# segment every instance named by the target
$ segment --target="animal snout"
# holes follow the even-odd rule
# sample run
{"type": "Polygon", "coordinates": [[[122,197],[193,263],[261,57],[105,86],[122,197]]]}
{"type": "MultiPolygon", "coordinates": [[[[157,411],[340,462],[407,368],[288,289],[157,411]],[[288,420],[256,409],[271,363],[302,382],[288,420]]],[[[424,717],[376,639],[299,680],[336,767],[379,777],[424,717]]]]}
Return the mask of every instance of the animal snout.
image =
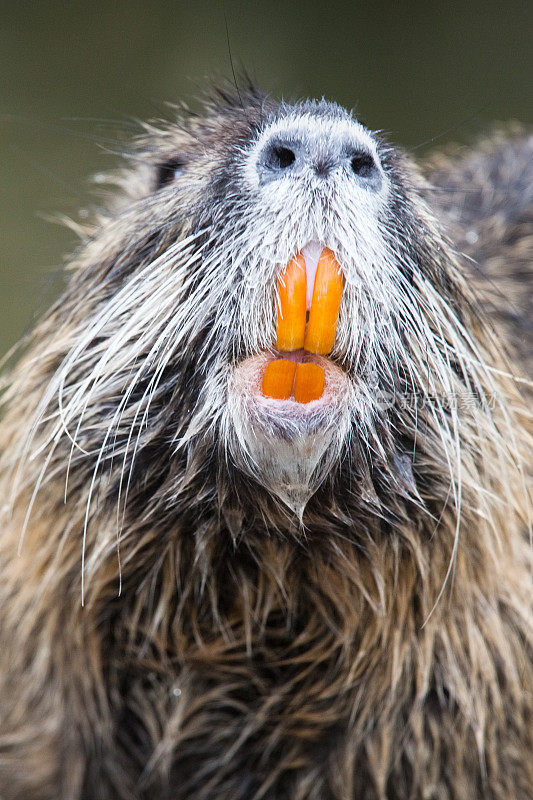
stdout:
{"type": "Polygon", "coordinates": [[[334,135],[315,136],[311,134],[295,136],[291,131],[274,133],[264,144],[256,163],[260,181],[263,184],[289,177],[300,178],[314,176],[325,179],[337,172],[343,172],[361,187],[377,191],[381,184],[381,171],[374,155],[365,145],[357,141],[351,142],[344,139],[339,139],[334,135]]]}

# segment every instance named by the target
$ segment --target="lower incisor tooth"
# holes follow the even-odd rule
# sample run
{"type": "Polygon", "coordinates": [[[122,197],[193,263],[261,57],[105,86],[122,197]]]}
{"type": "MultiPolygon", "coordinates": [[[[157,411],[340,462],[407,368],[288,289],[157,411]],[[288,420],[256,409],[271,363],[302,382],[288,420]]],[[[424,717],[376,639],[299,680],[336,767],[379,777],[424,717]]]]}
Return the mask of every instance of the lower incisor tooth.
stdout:
{"type": "Polygon", "coordinates": [[[325,377],[324,370],[319,366],[313,363],[302,363],[296,365],[296,370],[294,380],[294,400],[301,403],[308,403],[314,400],[320,399],[323,393],[325,384],[325,377]]]}
{"type": "Polygon", "coordinates": [[[292,392],[296,367],[295,362],[285,359],[279,359],[270,362],[267,366],[263,375],[262,388],[263,395],[276,399],[290,399],[292,392]]]}

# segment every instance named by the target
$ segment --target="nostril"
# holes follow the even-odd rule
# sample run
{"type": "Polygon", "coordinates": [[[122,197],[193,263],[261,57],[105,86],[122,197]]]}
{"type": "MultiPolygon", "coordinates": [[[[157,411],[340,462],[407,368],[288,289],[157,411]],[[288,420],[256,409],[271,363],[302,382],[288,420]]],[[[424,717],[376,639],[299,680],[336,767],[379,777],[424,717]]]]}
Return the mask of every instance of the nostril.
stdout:
{"type": "Polygon", "coordinates": [[[274,170],[286,169],[296,162],[296,153],[291,148],[281,144],[270,144],[266,149],[263,155],[263,162],[266,168],[274,170]]]}
{"type": "Polygon", "coordinates": [[[275,136],[265,143],[258,156],[256,166],[261,184],[287,177],[292,177],[298,173],[302,166],[303,150],[302,143],[293,137],[275,136]]]}
{"type": "Polygon", "coordinates": [[[271,169],[282,170],[291,166],[296,161],[296,156],[293,150],[283,145],[271,145],[265,155],[265,166],[271,169]]]}
{"type": "Polygon", "coordinates": [[[361,151],[356,153],[352,156],[350,161],[352,172],[359,177],[364,178],[370,178],[375,176],[377,171],[377,167],[371,154],[366,152],[361,151]]]}

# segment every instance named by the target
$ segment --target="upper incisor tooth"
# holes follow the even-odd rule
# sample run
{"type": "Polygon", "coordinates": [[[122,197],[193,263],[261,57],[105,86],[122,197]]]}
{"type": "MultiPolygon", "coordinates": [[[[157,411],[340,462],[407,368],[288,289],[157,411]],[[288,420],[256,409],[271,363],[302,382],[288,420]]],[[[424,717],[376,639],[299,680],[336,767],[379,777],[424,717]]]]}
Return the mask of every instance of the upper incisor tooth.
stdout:
{"type": "Polygon", "coordinates": [[[315,277],[319,259],[323,250],[323,245],[314,239],[305,245],[302,249],[302,254],[305,260],[307,287],[306,297],[307,301],[307,310],[309,310],[311,306],[315,277]]]}
{"type": "Polygon", "coordinates": [[[308,351],[318,354],[327,355],[333,347],[336,331],[344,281],[341,269],[332,251],[328,248],[324,248],[319,260],[314,283],[312,300],[307,329],[304,340],[304,348],[308,351]]]}
{"type": "Polygon", "coordinates": [[[286,269],[278,280],[278,305],[277,336],[276,345],[278,350],[289,351],[300,349],[304,346],[306,319],[306,272],[304,256],[300,253],[289,262],[286,269]]]}

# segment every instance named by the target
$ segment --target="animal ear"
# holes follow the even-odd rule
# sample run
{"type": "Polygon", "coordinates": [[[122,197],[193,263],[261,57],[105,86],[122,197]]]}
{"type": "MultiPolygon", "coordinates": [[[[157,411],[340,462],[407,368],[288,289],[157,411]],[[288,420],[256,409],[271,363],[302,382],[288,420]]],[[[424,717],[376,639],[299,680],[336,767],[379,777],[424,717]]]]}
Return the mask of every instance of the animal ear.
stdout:
{"type": "Polygon", "coordinates": [[[185,164],[185,160],[181,157],[178,156],[170,159],[156,166],[156,191],[173,182],[183,171],[185,164]]]}

